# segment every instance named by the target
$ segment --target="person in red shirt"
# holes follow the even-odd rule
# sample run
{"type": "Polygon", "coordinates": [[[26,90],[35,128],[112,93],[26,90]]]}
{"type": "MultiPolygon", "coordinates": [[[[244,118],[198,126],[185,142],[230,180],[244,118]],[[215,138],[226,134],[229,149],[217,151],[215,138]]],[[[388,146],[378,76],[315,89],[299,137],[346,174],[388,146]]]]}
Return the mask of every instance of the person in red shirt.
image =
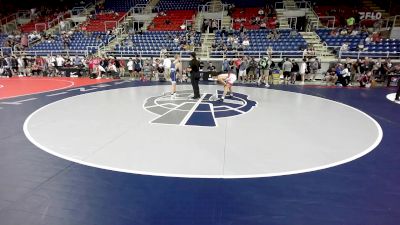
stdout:
{"type": "Polygon", "coordinates": [[[234,62],[236,70],[236,74],[238,77],[239,73],[239,69],[241,64],[242,63],[241,58],[239,58],[234,61],[234,62]]]}

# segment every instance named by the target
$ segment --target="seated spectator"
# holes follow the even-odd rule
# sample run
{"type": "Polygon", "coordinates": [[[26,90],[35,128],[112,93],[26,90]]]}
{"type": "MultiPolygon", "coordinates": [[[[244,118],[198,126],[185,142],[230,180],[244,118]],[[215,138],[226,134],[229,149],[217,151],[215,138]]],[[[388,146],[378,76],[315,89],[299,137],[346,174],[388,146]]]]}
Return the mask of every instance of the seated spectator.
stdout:
{"type": "Polygon", "coordinates": [[[333,85],[337,82],[338,78],[337,74],[336,76],[335,68],[331,67],[333,68],[327,69],[329,70],[325,73],[324,80],[325,80],[327,85],[331,84],[333,85]]]}
{"type": "Polygon", "coordinates": [[[261,8],[260,8],[258,12],[259,17],[260,16],[264,16],[265,14],[264,10],[261,8]]]}
{"type": "Polygon", "coordinates": [[[378,43],[382,41],[382,39],[379,33],[378,32],[374,32],[372,35],[372,41],[376,43],[378,43]]]}
{"type": "Polygon", "coordinates": [[[372,35],[369,35],[369,36],[365,38],[365,43],[368,44],[372,42],[373,40],[372,39],[372,35]]]}
{"type": "Polygon", "coordinates": [[[266,29],[267,27],[267,25],[265,21],[263,19],[262,22],[260,24],[260,29],[266,29]]]}
{"type": "Polygon", "coordinates": [[[245,38],[242,43],[243,47],[246,48],[250,45],[250,42],[248,38],[245,38]]]}
{"type": "Polygon", "coordinates": [[[331,36],[338,36],[339,33],[337,29],[333,29],[330,33],[331,36]]]}
{"type": "Polygon", "coordinates": [[[343,29],[340,31],[340,35],[347,35],[348,33],[349,32],[345,29],[343,29]]]}
{"type": "Polygon", "coordinates": [[[348,43],[346,41],[345,44],[344,42],[340,48],[340,51],[348,51],[349,49],[348,43]]]}
{"type": "Polygon", "coordinates": [[[365,49],[364,42],[362,41],[360,41],[357,47],[357,50],[360,51],[364,51],[365,49]]]}
{"type": "Polygon", "coordinates": [[[368,87],[368,89],[371,85],[371,79],[372,73],[371,71],[367,71],[367,72],[362,74],[358,80],[360,85],[360,87],[368,87]]]}
{"type": "Polygon", "coordinates": [[[355,29],[353,29],[350,34],[352,36],[357,36],[359,33],[359,31],[355,29]]]}

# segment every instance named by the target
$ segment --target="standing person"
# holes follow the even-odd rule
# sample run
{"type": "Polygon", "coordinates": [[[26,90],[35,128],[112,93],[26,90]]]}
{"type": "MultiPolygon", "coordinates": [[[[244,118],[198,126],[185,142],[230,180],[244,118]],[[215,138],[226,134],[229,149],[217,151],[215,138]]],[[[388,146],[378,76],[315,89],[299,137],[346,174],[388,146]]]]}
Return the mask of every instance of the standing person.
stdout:
{"type": "Polygon", "coordinates": [[[312,81],[315,81],[316,76],[318,72],[318,70],[320,66],[320,64],[317,58],[315,58],[315,60],[310,63],[311,74],[312,76],[312,81]]]}
{"type": "Polygon", "coordinates": [[[171,87],[171,98],[175,98],[176,96],[176,70],[175,63],[172,63],[171,66],[170,71],[171,87]]]}
{"type": "Polygon", "coordinates": [[[257,72],[256,74],[257,66],[258,66],[256,61],[254,57],[252,57],[249,63],[249,70],[248,74],[250,82],[255,82],[257,79],[257,72]]]}
{"type": "Polygon", "coordinates": [[[243,83],[247,80],[247,69],[248,65],[247,58],[244,56],[242,59],[241,63],[239,67],[239,77],[243,83]]]}
{"type": "Polygon", "coordinates": [[[291,63],[289,58],[286,58],[286,60],[283,64],[282,66],[284,79],[284,83],[289,83],[289,78],[291,74],[291,71],[293,67],[293,64],[291,63]]]}
{"type": "Polygon", "coordinates": [[[120,76],[123,77],[125,76],[125,65],[126,67],[125,62],[125,60],[123,59],[119,59],[118,62],[120,66],[119,69],[120,76]]]}
{"type": "Polygon", "coordinates": [[[300,66],[299,71],[299,72],[301,76],[301,81],[302,79],[301,85],[304,85],[305,78],[305,74],[307,69],[307,62],[306,64],[307,59],[305,58],[303,58],[303,61],[300,66]]]}
{"type": "Polygon", "coordinates": [[[222,71],[224,72],[228,72],[230,65],[229,66],[229,61],[225,58],[222,65],[222,71]]]}
{"type": "Polygon", "coordinates": [[[262,58],[261,58],[258,65],[259,66],[259,70],[260,74],[257,84],[258,86],[263,82],[265,83],[265,87],[270,87],[268,80],[269,80],[269,66],[270,66],[268,57],[266,56],[262,58]]]}
{"type": "Polygon", "coordinates": [[[135,71],[134,74],[135,74],[134,76],[141,79],[142,80],[143,80],[142,73],[141,74],[142,69],[142,65],[141,60],[142,59],[136,58],[133,63],[134,71],[135,71]]]}
{"type": "Polygon", "coordinates": [[[165,80],[170,80],[170,72],[171,66],[172,64],[171,59],[169,59],[167,55],[164,55],[163,65],[164,69],[164,76],[165,80]]]}
{"type": "Polygon", "coordinates": [[[175,55],[175,59],[173,63],[175,66],[176,80],[180,81],[181,83],[183,79],[182,75],[183,77],[182,70],[182,63],[179,55],[177,55],[179,54],[175,55]]]}
{"type": "Polygon", "coordinates": [[[190,73],[190,77],[193,89],[194,95],[192,98],[193,99],[198,99],[200,98],[200,94],[199,85],[200,75],[199,71],[200,63],[196,58],[196,56],[195,52],[192,52],[190,55],[191,61],[190,59],[189,66],[186,70],[190,73]]]}
{"type": "Polygon", "coordinates": [[[291,79],[290,83],[292,84],[295,84],[296,79],[297,75],[299,72],[299,66],[297,62],[293,59],[292,62],[293,68],[292,66],[291,74],[291,78],[290,81],[291,79]]]}
{"type": "Polygon", "coordinates": [[[55,60],[56,60],[56,67],[57,73],[61,74],[61,70],[60,72],[59,68],[63,67],[64,63],[65,63],[65,59],[60,55],[58,55],[55,60]]]}
{"type": "Polygon", "coordinates": [[[134,63],[132,59],[133,58],[129,58],[129,60],[127,64],[127,67],[131,78],[135,77],[134,76],[133,67],[134,63]]]}

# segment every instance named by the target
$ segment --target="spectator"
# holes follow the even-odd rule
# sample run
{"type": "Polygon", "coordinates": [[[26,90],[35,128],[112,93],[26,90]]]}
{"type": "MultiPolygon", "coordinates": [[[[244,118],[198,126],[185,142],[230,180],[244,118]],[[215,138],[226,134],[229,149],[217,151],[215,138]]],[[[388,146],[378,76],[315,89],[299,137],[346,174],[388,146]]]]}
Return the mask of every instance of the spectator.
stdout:
{"type": "Polygon", "coordinates": [[[247,37],[243,40],[242,44],[244,48],[247,48],[250,44],[250,42],[248,38],[247,37]]]}
{"type": "Polygon", "coordinates": [[[131,79],[134,79],[135,75],[134,77],[134,63],[132,58],[129,58],[127,65],[128,71],[130,75],[131,79]]]}
{"type": "Polygon", "coordinates": [[[328,69],[328,70],[325,74],[324,80],[325,80],[327,85],[332,84],[332,85],[336,84],[337,80],[338,80],[338,76],[336,75],[335,68],[331,67],[333,68],[328,69]]]}
{"type": "Polygon", "coordinates": [[[240,79],[243,83],[247,81],[247,75],[246,71],[247,73],[248,64],[247,57],[243,56],[242,60],[239,67],[239,77],[240,79]]]}
{"type": "Polygon", "coordinates": [[[284,83],[289,83],[289,77],[291,76],[291,72],[293,67],[293,65],[290,60],[291,59],[287,58],[286,59],[282,66],[284,79],[284,83]]]}
{"type": "Polygon", "coordinates": [[[261,8],[260,8],[258,12],[258,15],[263,17],[265,14],[264,10],[261,8]]]}
{"type": "Polygon", "coordinates": [[[307,65],[306,60],[307,62],[306,58],[303,58],[303,61],[300,66],[299,72],[301,76],[301,81],[302,79],[301,85],[304,85],[306,70],[307,72],[307,65]]]}

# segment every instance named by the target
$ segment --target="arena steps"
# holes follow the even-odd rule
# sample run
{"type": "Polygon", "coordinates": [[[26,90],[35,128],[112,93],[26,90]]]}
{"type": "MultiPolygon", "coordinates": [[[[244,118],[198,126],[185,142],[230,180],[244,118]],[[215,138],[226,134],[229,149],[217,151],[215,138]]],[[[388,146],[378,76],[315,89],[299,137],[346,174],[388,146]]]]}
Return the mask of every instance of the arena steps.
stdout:
{"type": "Polygon", "coordinates": [[[316,32],[300,32],[300,33],[307,43],[310,46],[314,47],[317,57],[321,58],[325,60],[332,59],[332,60],[336,59],[336,56],[333,54],[331,52],[326,45],[325,45],[317,34],[316,32]]]}

